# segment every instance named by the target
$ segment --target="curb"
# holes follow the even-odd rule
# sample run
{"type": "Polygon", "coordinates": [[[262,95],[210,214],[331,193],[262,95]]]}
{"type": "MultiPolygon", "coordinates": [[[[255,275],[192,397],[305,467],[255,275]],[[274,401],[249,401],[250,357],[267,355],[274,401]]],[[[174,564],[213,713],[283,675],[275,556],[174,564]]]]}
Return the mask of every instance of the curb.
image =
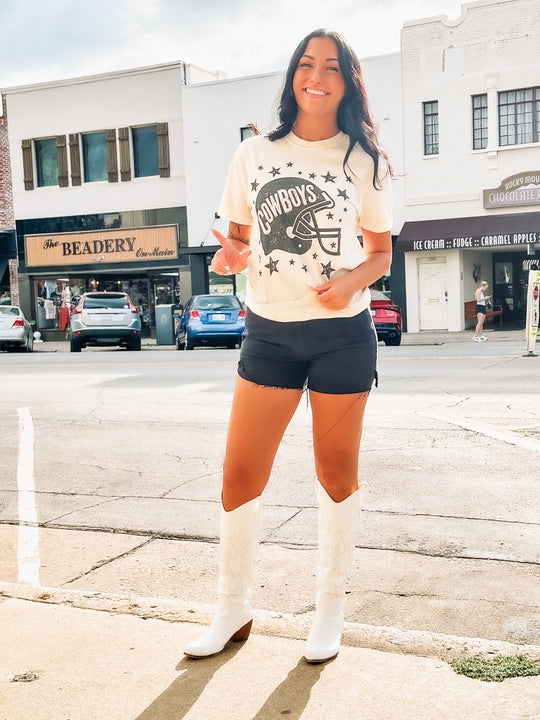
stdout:
{"type": "MultiPolygon", "coordinates": [[[[447,635],[425,631],[402,630],[397,628],[346,622],[341,643],[347,646],[424,657],[435,657],[447,662],[457,657],[510,655],[523,654],[534,660],[540,660],[540,646],[516,644],[503,641],[447,635]]],[[[155,619],[173,623],[188,623],[206,625],[211,621],[215,608],[211,605],[131,595],[110,594],[96,591],[83,591],[35,586],[0,581],[0,597],[16,599],[110,613],[134,615],[143,619],[155,619]]],[[[309,631],[310,616],[300,616],[255,609],[254,614],[255,632],[261,635],[294,640],[306,640],[309,631]]]]}

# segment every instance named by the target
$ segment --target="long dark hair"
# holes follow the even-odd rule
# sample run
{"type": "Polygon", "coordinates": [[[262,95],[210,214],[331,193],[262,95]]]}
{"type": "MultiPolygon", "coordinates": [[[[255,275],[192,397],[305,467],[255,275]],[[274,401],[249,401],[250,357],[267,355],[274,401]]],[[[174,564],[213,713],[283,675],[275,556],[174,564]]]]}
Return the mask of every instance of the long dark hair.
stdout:
{"type": "Polygon", "coordinates": [[[372,158],[374,165],[373,186],[378,188],[379,156],[384,158],[388,167],[388,172],[392,173],[387,153],[381,147],[378,140],[377,128],[370,111],[359,61],[355,53],[348,43],[339,33],[321,28],[312,32],[300,42],[293,54],[286,72],[284,84],[279,103],[279,125],[267,135],[272,142],[284,137],[294,128],[298,112],[298,107],[293,90],[293,79],[300,60],[310,40],[314,38],[328,38],[335,42],[338,50],[339,65],[345,84],[345,94],[339,106],[337,116],[337,125],[349,138],[349,145],[343,163],[344,170],[351,153],[357,142],[372,158]]]}

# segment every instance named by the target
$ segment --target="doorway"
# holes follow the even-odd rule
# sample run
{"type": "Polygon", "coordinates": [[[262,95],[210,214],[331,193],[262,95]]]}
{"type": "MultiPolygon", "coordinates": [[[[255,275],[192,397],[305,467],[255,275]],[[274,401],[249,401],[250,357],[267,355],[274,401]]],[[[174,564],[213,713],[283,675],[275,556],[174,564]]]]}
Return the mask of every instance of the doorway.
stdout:
{"type": "Polygon", "coordinates": [[[418,259],[420,330],[439,330],[448,328],[447,294],[447,276],[445,259],[430,260],[418,259]]]}

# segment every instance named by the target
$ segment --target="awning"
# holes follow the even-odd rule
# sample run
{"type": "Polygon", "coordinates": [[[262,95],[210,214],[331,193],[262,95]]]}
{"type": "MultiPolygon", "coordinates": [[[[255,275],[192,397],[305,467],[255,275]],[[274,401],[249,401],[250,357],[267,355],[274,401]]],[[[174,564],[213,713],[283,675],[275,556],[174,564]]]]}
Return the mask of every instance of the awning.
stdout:
{"type": "Polygon", "coordinates": [[[426,251],[473,248],[493,248],[534,244],[540,244],[540,212],[518,214],[490,215],[475,217],[406,222],[397,240],[397,249],[403,251],[426,251]]]}

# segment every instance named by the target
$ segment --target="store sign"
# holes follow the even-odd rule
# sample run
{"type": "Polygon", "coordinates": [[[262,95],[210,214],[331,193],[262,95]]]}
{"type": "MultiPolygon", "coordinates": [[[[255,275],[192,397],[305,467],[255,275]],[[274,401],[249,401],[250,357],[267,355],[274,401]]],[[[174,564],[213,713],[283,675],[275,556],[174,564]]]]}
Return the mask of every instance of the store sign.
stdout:
{"type": "Polygon", "coordinates": [[[540,244],[540,230],[539,232],[521,233],[508,233],[497,235],[488,235],[444,238],[421,240],[410,240],[406,248],[402,242],[401,246],[403,250],[424,251],[463,249],[488,248],[515,246],[527,244],[540,244]]]}
{"type": "Polygon", "coordinates": [[[527,302],[526,331],[527,351],[530,355],[533,353],[538,332],[540,311],[540,271],[529,270],[527,302]]]}
{"type": "Polygon", "coordinates": [[[513,175],[503,180],[498,188],[490,189],[483,190],[484,208],[491,209],[506,207],[540,204],[540,171],[534,172],[526,172],[513,175]]]}
{"type": "Polygon", "coordinates": [[[117,229],[109,231],[96,231],[81,233],[72,233],[32,235],[25,236],[25,255],[27,268],[32,268],[96,264],[105,265],[109,264],[142,262],[144,263],[176,259],[178,255],[177,240],[177,225],[128,229],[117,229]]]}

